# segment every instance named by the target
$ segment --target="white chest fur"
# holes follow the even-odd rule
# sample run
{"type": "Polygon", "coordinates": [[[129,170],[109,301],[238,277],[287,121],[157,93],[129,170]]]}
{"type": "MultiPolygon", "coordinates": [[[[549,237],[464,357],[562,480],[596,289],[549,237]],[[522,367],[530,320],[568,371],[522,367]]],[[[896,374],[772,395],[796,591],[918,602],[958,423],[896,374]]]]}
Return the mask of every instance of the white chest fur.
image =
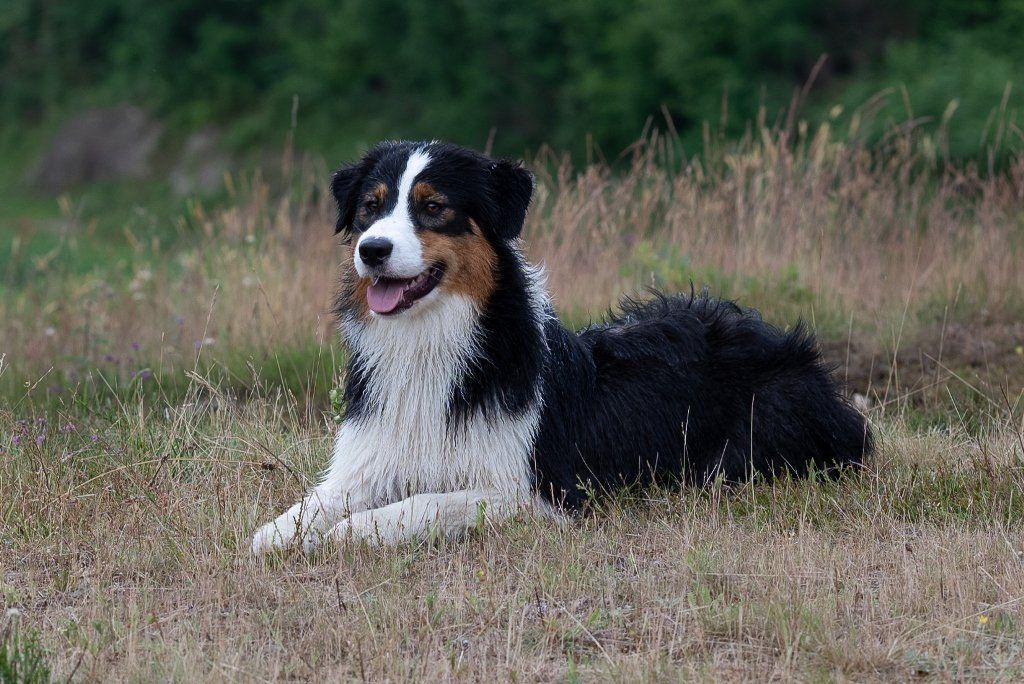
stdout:
{"type": "MultiPolygon", "coordinates": [[[[474,525],[484,510],[489,520],[506,516],[534,499],[531,484],[531,458],[541,416],[541,386],[530,409],[516,417],[491,411],[486,418],[479,411],[454,421],[449,419],[450,402],[477,353],[479,341],[479,310],[470,298],[435,291],[395,319],[372,317],[369,321],[342,320],[345,339],[369,372],[364,407],[339,429],[329,467],[321,483],[299,502],[255,533],[251,548],[257,553],[298,543],[308,550],[316,546],[324,536],[339,540],[351,537],[390,542],[418,537],[433,529],[453,535],[474,525]]],[[[539,270],[528,269],[531,303],[539,329],[547,314],[539,270]]]]}
{"type": "Polygon", "coordinates": [[[415,494],[446,492],[469,489],[490,489],[524,501],[530,493],[529,459],[539,422],[539,405],[519,417],[473,414],[464,420],[451,422],[448,415],[451,399],[477,351],[478,311],[472,299],[450,294],[430,303],[423,311],[410,310],[398,320],[376,317],[365,323],[344,322],[344,331],[349,344],[370,371],[364,411],[341,427],[325,482],[343,485],[354,507],[377,507],[415,494]]]}

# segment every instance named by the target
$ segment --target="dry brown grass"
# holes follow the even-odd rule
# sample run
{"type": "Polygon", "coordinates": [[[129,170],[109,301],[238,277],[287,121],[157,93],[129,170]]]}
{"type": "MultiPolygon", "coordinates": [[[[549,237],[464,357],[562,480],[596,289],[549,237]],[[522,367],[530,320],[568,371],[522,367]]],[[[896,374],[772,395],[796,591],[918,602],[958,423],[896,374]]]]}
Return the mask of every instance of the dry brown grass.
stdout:
{"type": "Polygon", "coordinates": [[[555,176],[543,175],[530,232],[530,254],[549,263],[552,287],[558,299],[585,312],[603,308],[621,292],[633,290],[640,283],[678,287],[704,276],[732,291],[740,291],[768,312],[790,313],[794,303],[771,300],[805,290],[802,312],[812,318],[816,312],[843,322],[852,314],[860,325],[888,323],[910,305],[915,309],[937,301],[949,305],[965,297],[974,305],[984,303],[988,315],[1018,313],[1024,282],[1021,264],[1024,221],[1024,159],[1017,159],[1005,174],[983,179],[974,171],[948,167],[941,172],[926,165],[910,139],[899,140],[891,149],[873,152],[830,139],[826,128],[804,144],[794,146],[769,133],[705,168],[696,162],[672,166],[669,145],[656,136],[636,148],[627,173],[613,175],[604,166],[592,166],[572,175],[563,164],[555,176]]]}
{"type": "Polygon", "coordinates": [[[22,446],[0,461],[3,502],[0,511],[0,596],[5,607],[18,609],[23,629],[38,632],[55,677],[83,680],[253,681],[275,679],[401,681],[478,680],[664,681],[682,678],[892,681],[924,675],[944,679],[1024,677],[1024,562],[1024,463],[1020,427],[1005,421],[974,435],[959,427],[913,434],[896,415],[882,418],[881,453],[865,474],[836,482],[792,482],[655,494],[644,500],[624,498],[565,525],[527,518],[480,531],[468,539],[380,549],[352,546],[305,558],[296,554],[259,564],[247,552],[248,535],[255,525],[297,497],[325,459],[329,441],[325,424],[304,426],[281,402],[254,401],[244,405],[193,403],[161,422],[131,406],[113,417],[48,430],[41,446],[32,438],[43,426],[17,426],[10,412],[0,413],[0,432],[23,432],[22,446]]]}
{"type": "MultiPolygon", "coordinates": [[[[925,142],[907,134],[874,151],[834,139],[825,127],[790,144],[783,134],[769,132],[702,163],[673,160],[671,141],[651,134],[615,170],[597,163],[577,171],[565,160],[543,151],[533,163],[540,182],[524,234],[529,257],[545,263],[557,307],[574,322],[599,314],[621,295],[652,284],[672,291],[708,284],[716,294],[735,297],[784,325],[802,316],[833,339],[866,338],[873,347],[891,346],[922,324],[958,319],[973,324],[1024,319],[1024,156],[1011,161],[1004,172],[981,178],[974,169],[930,164],[925,142]]],[[[158,239],[125,232],[133,251],[127,264],[98,264],[89,276],[67,276],[49,271],[53,259],[40,259],[34,277],[0,301],[0,349],[7,354],[8,376],[35,380],[53,367],[52,380],[117,358],[176,372],[193,367],[197,343],[212,340],[205,353],[211,358],[325,344],[331,339],[328,305],[338,278],[340,251],[331,233],[333,206],[323,191],[328,171],[309,163],[299,173],[298,191],[276,195],[257,176],[239,184],[229,208],[208,212],[198,205],[181,221],[175,249],[162,248],[158,239]]],[[[68,218],[62,250],[74,252],[87,238],[87,229],[68,218]]]]}
{"type": "MultiPolygon", "coordinates": [[[[785,324],[801,314],[822,329],[833,360],[868,366],[853,385],[871,384],[882,450],[863,475],[836,482],[791,482],[624,497],[568,524],[524,518],[458,540],[380,550],[356,547],[256,564],[245,551],[250,530],[301,493],[327,457],[330,425],[297,396],[275,389],[287,353],[301,374],[338,366],[327,310],[338,272],[331,202],[319,192],[327,170],[307,166],[298,192],[276,197],[257,177],[239,187],[230,208],[185,216],[174,250],[133,233],[126,277],[116,264],[100,265],[88,276],[61,275],[41,260],[30,280],[0,303],[0,470],[0,604],[21,614],[0,618],[0,642],[11,619],[40,637],[40,651],[58,680],[256,680],[266,679],[576,681],[765,680],[1021,679],[1024,675],[1024,532],[1024,349],[1024,163],[1018,158],[1002,173],[982,178],[968,168],[936,170],[923,142],[899,135],[877,154],[834,140],[824,128],[791,144],[769,132],[703,164],[673,162],[671,145],[650,137],[612,173],[602,164],[578,170],[544,152],[535,165],[541,183],[525,233],[529,255],[546,263],[556,303],[573,320],[587,319],[623,293],[651,283],[674,289],[704,282],[785,324]],[[242,402],[230,377],[204,372],[199,353],[247,376],[251,394],[242,402]],[[105,384],[150,367],[158,380],[109,393],[105,384]],[[929,361],[906,341],[928,335],[939,351],[929,361]],[[53,381],[66,387],[55,402],[40,400],[53,381]]],[[[64,250],[78,250],[89,230],[68,218],[64,250]]]]}

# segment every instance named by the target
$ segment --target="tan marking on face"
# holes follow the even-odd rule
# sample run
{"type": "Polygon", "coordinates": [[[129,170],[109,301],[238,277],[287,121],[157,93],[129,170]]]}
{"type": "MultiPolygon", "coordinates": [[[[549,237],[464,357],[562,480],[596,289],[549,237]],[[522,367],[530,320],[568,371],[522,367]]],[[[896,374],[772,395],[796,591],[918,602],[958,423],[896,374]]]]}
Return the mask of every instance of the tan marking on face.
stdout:
{"type": "Polygon", "coordinates": [[[366,296],[366,291],[370,283],[369,279],[360,277],[355,269],[354,258],[354,241],[349,240],[342,248],[342,262],[343,266],[341,288],[341,296],[345,301],[356,313],[357,319],[366,320],[371,316],[366,296]]]}
{"type": "Polygon", "coordinates": [[[435,188],[429,183],[421,181],[415,184],[412,190],[412,196],[414,203],[418,204],[430,201],[437,201],[440,203],[446,199],[442,194],[437,192],[435,188]]]}
{"type": "Polygon", "coordinates": [[[386,200],[387,194],[387,187],[385,183],[379,183],[371,190],[371,194],[382,206],[386,200]]]}
{"type": "Polygon", "coordinates": [[[496,284],[497,255],[476,224],[471,221],[472,233],[453,236],[424,230],[419,236],[422,245],[424,262],[430,263],[443,262],[446,266],[446,271],[439,288],[449,292],[463,294],[473,298],[482,307],[487,303],[494,291],[496,284]]]}
{"type": "Polygon", "coordinates": [[[367,192],[363,197],[363,199],[359,204],[358,212],[360,216],[365,216],[367,212],[366,203],[368,199],[375,199],[380,207],[384,207],[387,196],[387,186],[383,183],[378,183],[367,192]]]}
{"type": "Polygon", "coordinates": [[[445,194],[438,191],[428,182],[420,182],[415,184],[412,190],[412,196],[413,204],[417,211],[424,205],[429,202],[434,202],[444,207],[441,212],[435,215],[428,215],[423,219],[428,225],[439,226],[443,225],[453,219],[455,215],[454,210],[447,206],[448,198],[445,194]]]}

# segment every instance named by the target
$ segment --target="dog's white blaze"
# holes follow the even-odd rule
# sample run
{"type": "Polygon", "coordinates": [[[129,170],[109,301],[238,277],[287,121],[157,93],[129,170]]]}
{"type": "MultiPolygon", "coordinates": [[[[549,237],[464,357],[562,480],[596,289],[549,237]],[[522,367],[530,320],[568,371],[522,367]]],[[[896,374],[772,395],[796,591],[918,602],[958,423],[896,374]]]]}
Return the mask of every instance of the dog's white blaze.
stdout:
{"type": "Polygon", "coordinates": [[[365,322],[349,319],[342,323],[347,342],[372,370],[365,413],[345,423],[338,432],[330,465],[322,482],[301,502],[257,533],[252,548],[259,553],[301,538],[308,548],[334,524],[333,536],[352,534],[389,541],[420,535],[434,523],[445,533],[457,532],[472,523],[482,503],[489,519],[508,515],[532,497],[530,459],[540,420],[540,387],[531,409],[516,418],[493,413],[486,419],[477,411],[463,423],[449,422],[449,403],[477,349],[479,311],[473,299],[449,294],[416,316],[402,315],[401,320],[372,318],[365,322]]]}
{"type": "Polygon", "coordinates": [[[415,228],[409,210],[411,192],[415,179],[429,165],[431,158],[426,151],[416,150],[410,154],[398,184],[396,205],[391,213],[374,222],[360,238],[353,253],[355,267],[360,276],[367,277],[371,275],[370,270],[358,256],[358,245],[365,240],[381,237],[389,239],[393,245],[393,250],[388,261],[388,271],[390,276],[398,278],[412,278],[423,272],[427,266],[422,259],[422,246],[415,232],[415,228]]]}

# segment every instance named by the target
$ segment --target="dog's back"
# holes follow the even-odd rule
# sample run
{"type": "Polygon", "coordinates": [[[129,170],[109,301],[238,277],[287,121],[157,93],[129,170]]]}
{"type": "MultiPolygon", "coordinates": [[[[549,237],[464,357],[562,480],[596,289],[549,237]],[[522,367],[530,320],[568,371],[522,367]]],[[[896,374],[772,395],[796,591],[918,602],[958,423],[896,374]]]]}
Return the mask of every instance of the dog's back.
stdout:
{"type": "Polygon", "coordinates": [[[754,472],[770,476],[786,472],[803,476],[810,470],[829,472],[859,463],[872,446],[866,420],[842,398],[810,335],[801,325],[784,332],[765,323],[756,312],[704,295],[656,296],[648,302],[625,301],[620,315],[573,335],[552,321],[547,329],[551,361],[546,365],[544,410],[535,460],[535,474],[541,493],[569,506],[581,504],[587,489],[607,489],[634,483],[684,481],[700,484],[721,475],[728,480],[744,479],[754,472]]]}

